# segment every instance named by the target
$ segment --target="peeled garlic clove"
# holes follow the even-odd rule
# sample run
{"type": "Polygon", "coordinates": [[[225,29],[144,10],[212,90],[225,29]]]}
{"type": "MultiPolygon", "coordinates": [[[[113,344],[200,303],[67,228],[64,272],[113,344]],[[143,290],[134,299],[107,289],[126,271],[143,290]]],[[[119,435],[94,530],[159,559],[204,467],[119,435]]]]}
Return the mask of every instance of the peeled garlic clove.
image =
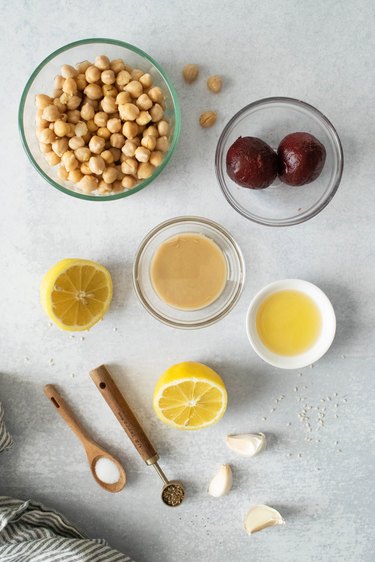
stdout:
{"type": "Polygon", "coordinates": [[[232,472],[230,465],[226,464],[220,466],[218,473],[214,476],[209,485],[208,492],[211,496],[216,497],[220,497],[229,493],[233,483],[232,472]]]}
{"type": "Polygon", "coordinates": [[[251,457],[256,455],[264,449],[266,445],[266,436],[262,433],[257,433],[255,434],[246,434],[230,435],[226,437],[226,442],[229,448],[233,450],[239,454],[243,456],[251,457]]]}
{"type": "Polygon", "coordinates": [[[284,520],[278,511],[268,506],[264,505],[259,505],[254,507],[250,510],[246,516],[244,523],[244,527],[247,533],[250,534],[260,531],[268,527],[285,524],[284,520]]]}

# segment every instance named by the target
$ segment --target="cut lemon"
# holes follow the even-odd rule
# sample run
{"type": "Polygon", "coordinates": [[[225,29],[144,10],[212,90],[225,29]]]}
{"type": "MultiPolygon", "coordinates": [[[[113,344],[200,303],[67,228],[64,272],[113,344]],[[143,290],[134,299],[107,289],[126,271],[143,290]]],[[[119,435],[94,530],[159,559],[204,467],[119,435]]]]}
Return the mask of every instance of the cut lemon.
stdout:
{"type": "Polygon", "coordinates": [[[161,421],[176,428],[184,430],[195,430],[210,426],[218,421],[223,415],[227,406],[227,392],[223,381],[219,375],[209,367],[199,363],[191,362],[184,362],[171,367],[161,376],[156,385],[153,398],[153,404],[156,414],[161,421]]]}
{"type": "Polygon", "coordinates": [[[88,330],[104,316],[111,302],[112,296],[112,280],[109,271],[101,265],[93,261],[78,259],[64,259],[53,266],[45,275],[41,287],[41,299],[43,307],[50,319],[58,325],[61,329],[71,331],[79,331],[88,330]]]}

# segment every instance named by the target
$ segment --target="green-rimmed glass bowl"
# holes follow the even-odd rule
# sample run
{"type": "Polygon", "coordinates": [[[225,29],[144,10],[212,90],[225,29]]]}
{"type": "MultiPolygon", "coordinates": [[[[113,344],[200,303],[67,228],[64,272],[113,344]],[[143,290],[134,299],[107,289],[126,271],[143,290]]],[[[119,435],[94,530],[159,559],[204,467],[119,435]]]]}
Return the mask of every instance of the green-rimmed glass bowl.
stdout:
{"type": "Polygon", "coordinates": [[[141,190],[151,183],[163,170],[167,165],[176,147],[180,133],[181,125],[181,116],[177,93],[169,78],[159,64],[151,57],[140,49],[128,43],[112,39],[96,38],[91,38],[74,42],[62,47],[51,54],[34,70],[26,85],[21,98],[18,119],[19,129],[23,145],[27,155],[33,165],[43,178],[49,182],[52,186],[66,194],[82,199],[94,201],[108,201],[127,197],[141,190]],[[40,93],[52,94],[54,86],[54,77],[60,73],[60,67],[64,64],[74,65],[85,60],[93,61],[101,53],[112,59],[121,58],[132,67],[140,69],[153,75],[154,83],[162,89],[166,98],[166,107],[165,114],[171,125],[170,140],[170,146],[161,165],[157,167],[151,177],[142,181],[133,189],[110,195],[88,195],[76,190],[71,182],[61,180],[57,175],[58,166],[50,167],[40,150],[36,134],[35,117],[36,113],[35,96],[40,93]]]}

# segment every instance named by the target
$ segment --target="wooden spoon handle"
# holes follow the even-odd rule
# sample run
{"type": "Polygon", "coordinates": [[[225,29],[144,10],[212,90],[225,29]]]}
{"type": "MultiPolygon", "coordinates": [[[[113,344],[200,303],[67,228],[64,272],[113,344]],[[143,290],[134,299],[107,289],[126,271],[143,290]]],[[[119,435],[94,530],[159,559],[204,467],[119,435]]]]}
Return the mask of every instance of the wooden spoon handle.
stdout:
{"type": "Polygon", "coordinates": [[[147,464],[152,464],[156,462],[159,457],[156,451],[146,435],[122,394],[112,378],[106,367],[103,365],[90,372],[90,376],[115,415],[140,455],[147,464]]]}
{"type": "Polygon", "coordinates": [[[80,440],[86,448],[86,444],[91,443],[91,440],[70,408],[59,393],[55,386],[51,384],[49,384],[44,387],[44,391],[45,395],[49,398],[55,407],[57,411],[67,424],[80,440]]]}

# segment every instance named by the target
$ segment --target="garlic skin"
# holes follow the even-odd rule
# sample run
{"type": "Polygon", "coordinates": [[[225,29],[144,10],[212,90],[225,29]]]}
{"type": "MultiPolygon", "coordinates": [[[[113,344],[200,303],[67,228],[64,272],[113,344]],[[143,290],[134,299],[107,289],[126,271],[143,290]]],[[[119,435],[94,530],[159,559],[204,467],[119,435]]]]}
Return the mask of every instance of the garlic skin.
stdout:
{"type": "Polygon", "coordinates": [[[240,455],[248,457],[252,457],[256,455],[262,451],[266,446],[266,436],[262,433],[250,433],[247,434],[230,435],[226,437],[226,443],[228,447],[240,455]]]}
{"type": "Polygon", "coordinates": [[[259,505],[250,509],[245,518],[244,525],[245,530],[248,534],[252,534],[260,531],[268,527],[285,524],[284,520],[278,511],[268,506],[264,505],[259,505]]]}
{"type": "Polygon", "coordinates": [[[211,496],[216,497],[220,497],[228,494],[232,487],[233,482],[232,471],[230,465],[226,464],[222,464],[217,474],[214,476],[209,485],[208,492],[211,496]]]}

